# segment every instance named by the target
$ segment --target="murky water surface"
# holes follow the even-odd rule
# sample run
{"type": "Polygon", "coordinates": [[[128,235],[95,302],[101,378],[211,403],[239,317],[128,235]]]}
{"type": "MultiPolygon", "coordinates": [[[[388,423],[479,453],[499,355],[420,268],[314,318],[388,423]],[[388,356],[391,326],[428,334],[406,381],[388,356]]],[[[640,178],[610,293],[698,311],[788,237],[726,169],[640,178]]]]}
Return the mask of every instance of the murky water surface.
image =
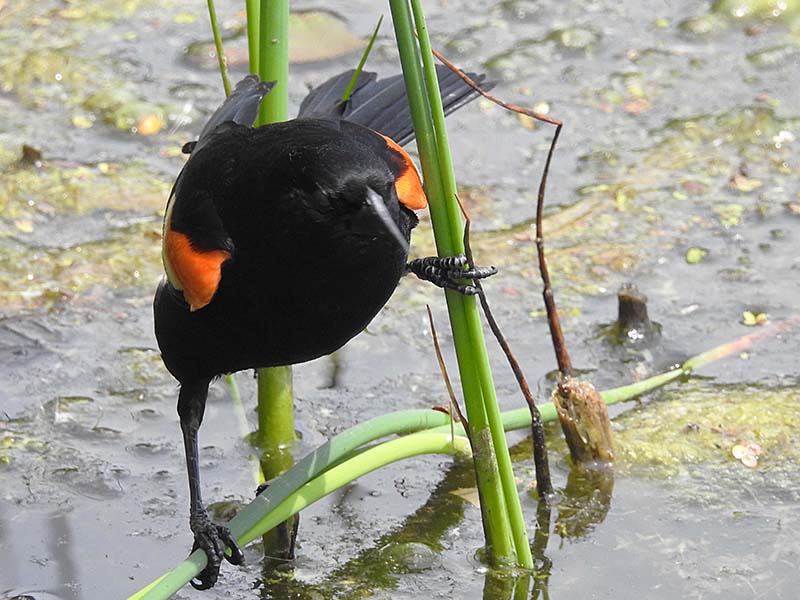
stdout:
{"type": "MultiPolygon", "coordinates": [[[[187,492],[175,405],[176,386],[162,367],[152,332],[151,295],[160,274],[160,221],[168,190],[183,161],[178,152],[221,98],[220,82],[206,44],[209,34],[204,4],[173,0],[0,2],[0,419],[0,598],[83,599],[128,597],[188,551],[187,492]]],[[[546,225],[551,268],[574,362],[602,387],[612,387],[658,372],[700,351],[752,331],[745,321],[792,316],[800,296],[800,83],[800,3],[770,1],[582,3],[453,0],[427,3],[435,44],[464,67],[489,72],[499,96],[566,121],[551,177],[546,225]],[[600,333],[615,315],[615,291],[627,280],[649,295],[651,316],[663,327],[660,339],[647,347],[612,344],[600,333]]],[[[560,494],[549,539],[536,535],[537,574],[531,578],[488,572],[477,557],[482,535],[469,468],[441,458],[421,458],[365,477],[304,512],[296,566],[292,572],[262,572],[255,547],[244,569],[224,568],[223,584],[205,598],[766,598],[795,598],[800,579],[800,478],[797,473],[798,335],[790,331],[704,370],[693,380],[614,411],[620,460],[614,482],[570,479],[562,444],[553,442],[550,456],[560,494]]],[[[481,101],[449,119],[459,179],[475,225],[474,245],[482,262],[498,264],[502,273],[486,285],[496,312],[530,379],[545,393],[554,364],[542,311],[531,227],[535,186],[552,132],[481,101]]],[[[332,362],[321,359],[295,369],[301,455],[332,433],[387,410],[428,407],[444,400],[423,306],[431,302],[442,331],[446,320],[440,292],[408,278],[373,324],[341,353],[337,385],[330,388],[332,362]]],[[[213,388],[201,438],[204,484],[210,501],[249,499],[254,485],[243,440],[224,385],[213,388]]],[[[358,61],[346,30],[364,38],[386,7],[372,2],[325,3],[342,17],[341,56],[320,61],[318,44],[295,49],[290,98],[296,107],[307,88],[358,61]]],[[[531,533],[537,518],[528,442],[514,433],[516,467],[531,533]]],[[[217,7],[232,36],[227,43],[233,63],[244,60],[243,4],[226,1],[217,7]]],[[[391,74],[399,70],[387,21],[368,68],[391,74]]],[[[503,408],[522,405],[501,355],[491,350],[503,408]]],[[[413,239],[418,255],[432,251],[430,228],[424,221],[413,239]]],[[[237,376],[246,398],[253,399],[251,376],[237,376]]],[[[321,7],[300,1],[297,10],[321,7]]]]}

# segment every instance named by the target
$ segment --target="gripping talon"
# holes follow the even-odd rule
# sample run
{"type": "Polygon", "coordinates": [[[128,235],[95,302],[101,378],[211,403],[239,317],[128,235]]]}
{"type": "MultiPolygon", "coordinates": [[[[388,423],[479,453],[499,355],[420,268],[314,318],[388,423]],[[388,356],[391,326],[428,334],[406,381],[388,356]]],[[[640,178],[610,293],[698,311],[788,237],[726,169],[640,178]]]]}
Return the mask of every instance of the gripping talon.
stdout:
{"type": "Polygon", "coordinates": [[[192,552],[201,548],[207,555],[207,565],[203,571],[190,581],[191,586],[198,590],[206,590],[214,587],[217,581],[222,559],[234,565],[241,565],[244,561],[244,554],[226,526],[216,524],[211,521],[204,511],[192,517],[190,524],[195,537],[192,552]],[[226,547],[230,547],[230,556],[225,551],[226,547]]]}
{"type": "Polygon", "coordinates": [[[493,267],[475,267],[464,269],[469,263],[465,255],[461,254],[456,256],[419,258],[409,262],[406,267],[407,271],[414,273],[418,278],[428,281],[439,287],[453,290],[465,295],[475,295],[479,293],[479,289],[474,285],[459,282],[459,280],[473,280],[487,278],[497,273],[497,269],[493,267]]]}
{"type": "Polygon", "coordinates": [[[228,563],[232,565],[240,565],[244,563],[244,554],[240,547],[231,534],[226,526],[227,537],[224,540],[230,550],[230,556],[226,553],[222,555],[228,563]]]}
{"type": "Polygon", "coordinates": [[[496,267],[492,266],[488,267],[476,267],[466,270],[460,270],[454,269],[445,271],[445,276],[454,279],[485,279],[497,273],[498,271],[496,267]]]}

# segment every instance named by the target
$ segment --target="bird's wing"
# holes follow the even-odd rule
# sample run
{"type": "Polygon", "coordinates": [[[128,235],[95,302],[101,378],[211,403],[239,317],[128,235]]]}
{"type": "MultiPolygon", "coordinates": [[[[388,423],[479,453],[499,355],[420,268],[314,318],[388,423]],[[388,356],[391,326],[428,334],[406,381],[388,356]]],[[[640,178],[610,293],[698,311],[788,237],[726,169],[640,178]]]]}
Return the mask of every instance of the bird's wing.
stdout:
{"type": "MultiPolygon", "coordinates": [[[[350,97],[344,104],[340,100],[353,74],[352,70],[329,79],[310,92],[302,103],[298,116],[303,118],[320,117],[338,117],[374,130],[403,146],[415,137],[402,74],[379,80],[373,72],[362,72],[350,97]]],[[[477,97],[477,93],[456,74],[443,65],[437,65],[436,69],[445,114],[451,113],[477,97]]],[[[485,89],[490,89],[494,85],[485,81],[485,75],[468,74],[485,89]]]]}

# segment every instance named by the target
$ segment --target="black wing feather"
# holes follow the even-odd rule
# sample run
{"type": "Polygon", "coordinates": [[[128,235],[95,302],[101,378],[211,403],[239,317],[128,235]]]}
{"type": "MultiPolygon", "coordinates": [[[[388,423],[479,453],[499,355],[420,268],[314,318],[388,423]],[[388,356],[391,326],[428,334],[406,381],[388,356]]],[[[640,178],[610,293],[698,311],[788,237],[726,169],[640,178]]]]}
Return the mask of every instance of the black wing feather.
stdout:
{"type": "Polygon", "coordinates": [[[255,121],[262,98],[274,87],[275,82],[262,82],[257,75],[251,74],[242,79],[228,98],[216,109],[203,128],[196,144],[191,150],[195,151],[206,142],[211,133],[221,124],[227,122],[233,122],[244,126],[251,127],[255,121]]]}
{"type": "MultiPolygon", "coordinates": [[[[343,105],[340,100],[353,74],[352,70],[331,78],[313,90],[301,105],[298,117],[339,117],[377,131],[403,145],[414,138],[411,116],[402,75],[397,75],[378,81],[375,73],[362,72],[351,96],[343,105]]],[[[456,74],[444,65],[436,65],[437,73],[445,114],[449,114],[477,97],[477,93],[456,74]]],[[[485,75],[467,74],[485,89],[491,89],[494,84],[485,82],[485,75]]]]}

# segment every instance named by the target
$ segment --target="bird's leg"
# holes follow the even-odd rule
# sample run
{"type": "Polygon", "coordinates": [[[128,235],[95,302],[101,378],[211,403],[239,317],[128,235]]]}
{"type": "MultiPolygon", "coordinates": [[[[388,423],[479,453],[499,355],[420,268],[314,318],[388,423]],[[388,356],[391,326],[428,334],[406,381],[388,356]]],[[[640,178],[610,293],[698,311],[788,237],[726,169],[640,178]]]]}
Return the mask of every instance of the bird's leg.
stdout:
{"type": "Polygon", "coordinates": [[[190,583],[196,589],[202,590],[212,588],[217,580],[221,563],[223,558],[232,564],[242,564],[244,556],[227,527],[215,524],[210,519],[202,500],[199,471],[198,432],[203,416],[208,390],[209,380],[197,382],[185,383],[181,385],[178,402],[178,410],[183,436],[190,492],[190,527],[194,535],[194,544],[192,550],[204,549],[208,560],[206,568],[194,579],[190,583]],[[225,553],[226,545],[232,550],[230,556],[225,553]]]}
{"type": "Polygon", "coordinates": [[[497,269],[493,266],[464,269],[468,262],[466,255],[461,255],[442,257],[435,256],[414,259],[406,264],[406,270],[414,274],[419,278],[430,282],[439,287],[455,290],[465,295],[476,295],[479,291],[476,286],[458,282],[463,279],[472,280],[486,278],[497,273],[497,269]]]}

